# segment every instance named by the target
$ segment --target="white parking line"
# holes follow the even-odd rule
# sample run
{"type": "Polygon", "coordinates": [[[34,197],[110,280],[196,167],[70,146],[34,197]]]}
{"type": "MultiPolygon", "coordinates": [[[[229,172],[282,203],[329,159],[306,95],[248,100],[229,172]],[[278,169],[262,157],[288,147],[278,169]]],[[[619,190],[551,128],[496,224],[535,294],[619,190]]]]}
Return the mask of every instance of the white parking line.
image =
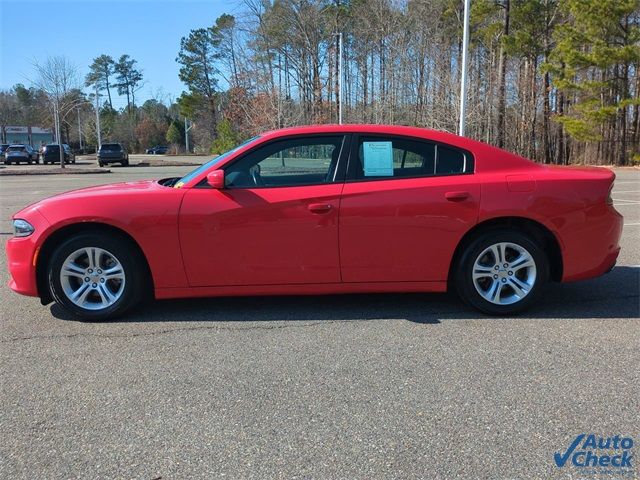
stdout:
{"type": "Polygon", "coordinates": [[[639,226],[640,224],[640,223],[625,223],[622,225],[627,226],[639,226]]]}

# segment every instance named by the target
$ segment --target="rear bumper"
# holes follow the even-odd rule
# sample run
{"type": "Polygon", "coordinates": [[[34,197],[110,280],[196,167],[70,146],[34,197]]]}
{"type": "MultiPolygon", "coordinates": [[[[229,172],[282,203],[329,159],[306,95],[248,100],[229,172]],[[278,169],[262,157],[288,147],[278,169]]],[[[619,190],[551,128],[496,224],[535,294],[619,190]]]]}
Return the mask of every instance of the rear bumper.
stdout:
{"type": "Polygon", "coordinates": [[[564,233],[563,238],[563,282],[568,282],[588,279],[600,276],[612,270],[616,263],[620,250],[619,241],[621,237],[623,225],[623,217],[612,206],[604,205],[589,209],[582,213],[583,217],[581,224],[578,228],[573,228],[570,234],[564,233]]]}
{"type": "Polygon", "coordinates": [[[125,160],[125,157],[121,155],[117,156],[106,156],[108,157],[99,156],[97,157],[98,161],[99,161],[103,163],[112,163],[121,162],[125,160]]]}

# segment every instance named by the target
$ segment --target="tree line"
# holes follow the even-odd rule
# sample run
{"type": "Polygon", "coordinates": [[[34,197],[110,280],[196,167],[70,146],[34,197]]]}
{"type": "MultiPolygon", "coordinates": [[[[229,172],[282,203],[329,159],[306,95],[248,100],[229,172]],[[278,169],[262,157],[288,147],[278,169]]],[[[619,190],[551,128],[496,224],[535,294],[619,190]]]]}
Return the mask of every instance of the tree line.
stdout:
{"type": "MultiPolygon", "coordinates": [[[[219,153],[265,130],[303,124],[337,123],[340,103],[345,123],[382,123],[412,125],[455,132],[459,117],[463,0],[245,0],[235,15],[223,14],[210,25],[192,29],[176,45],[178,74],[186,89],[174,103],[154,98],[137,106],[136,97],[145,80],[136,60],[125,54],[115,58],[105,53],[95,57],[85,78],[78,78],[76,69],[58,57],[36,66],[37,79],[31,87],[19,85],[0,94],[0,124],[51,125],[51,104],[59,106],[63,139],[78,144],[78,122],[86,144],[96,144],[95,119],[96,94],[103,139],[119,140],[135,152],[156,143],[184,143],[184,119],[191,121],[191,144],[198,152],[219,153]],[[65,78],[63,92],[47,84],[46,78],[65,78]],[[120,109],[113,102],[114,92],[127,101],[120,109]],[[66,75],[48,75],[56,69],[68,70],[66,75]],[[339,37],[342,41],[342,62],[339,53],[339,37]]],[[[541,162],[562,164],[581,163],[626,165],[640,160],[640,0],[472,0],[470,35],[466,136],[502,147],[541,162]]]]}
{"type": "MultiPolygon", "coordinates": [[[[194,29],[182,39],[177,59],[180,78],[189,89],[177,100],[182,114],[194,119],[194,134],[201,144],[224,146],[264,130],[299,124],[338,122],[339,74],[343,81],[343,115],[346,123],[382,123],[414,125],[455,132],[459,116],[459,88],[461,67],[463,1],[454,0],[245,0],[243,11],[235,16],[223,14],[211,26],[194,29]],[[338,36],[343,34],[343,70],[339,71],[338,36]]],[[[547,163],[602,163],[623,165],[639,160],[640,122],[640,0],[472,0],[469,60],[469,85],[466,135],[547,163]]]]}
{"type": "Polygon", "coordinates": [[[138,68],[136,60],[124,53],[116,62],[110,55],[102,54],[93,60],[86,75],[82,79],[77,67],[64,57],[49,57],[41,63],[34,63],[33,85],[29,87],[19,84],[6,91],[0,91],[0,125],[25,125],[49,127],[55,132],[55,114],[57,110],[60,121],[61,139],[79,151],[93,151],[98,143],[96,107],[99,112],[101,137],[103,141],[117,141],[123,143],[132,152],[144,151],[148,146],[170,143],[184,144],[184,131],[177,105],[162,98],[148,99],[139,106],[136,102],[136,96],[143,84],[143,72],[138,68]],[[114,101],[115,94],[125,98],[126,104],[120,108],[114,101]]]}

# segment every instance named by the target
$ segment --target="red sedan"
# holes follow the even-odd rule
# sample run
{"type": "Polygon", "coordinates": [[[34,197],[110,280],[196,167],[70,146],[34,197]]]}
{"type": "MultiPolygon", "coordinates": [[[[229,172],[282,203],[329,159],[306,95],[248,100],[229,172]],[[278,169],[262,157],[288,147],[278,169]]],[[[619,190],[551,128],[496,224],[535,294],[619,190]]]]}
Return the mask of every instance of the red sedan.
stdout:
{"type": "Polygon", "coordinates": [[[361,292],[443,292],[453,287],[464,301],[488,314],[514,315],[536,302],[548,281],[567,282],[595,277],[612,269],[618,256],[623,217],[612,206],[613,173],[606,169],[544,166],[476,141],[446,133],[407,127],[362,125],[295,127],[263,134],[214,159],[184,177],[109,185],[77,190],[45,199],[14,215],[15,236],[7,243],[12,290],[25,295],[39,296],[44,305],[54,300],[81,318],[99,320],[120,315],[146,297],[169,298],[241,295],[326,294],[361,292]]]}

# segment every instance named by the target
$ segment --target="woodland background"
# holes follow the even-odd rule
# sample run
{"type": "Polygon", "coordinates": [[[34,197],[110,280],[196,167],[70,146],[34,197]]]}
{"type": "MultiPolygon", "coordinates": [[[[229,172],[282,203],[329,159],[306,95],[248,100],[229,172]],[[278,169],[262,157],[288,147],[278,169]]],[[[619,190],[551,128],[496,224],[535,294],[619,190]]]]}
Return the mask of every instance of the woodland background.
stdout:
{"type": "MultiPolygon", "coordinates": [[[[343,37],[343,123],[377,123],[412,125],[455,132],[458,120],[463,0],[245,0],[234,16],[226,14],[190,31],[176,46],[179,76],[186,89],[178,99],[160,97],[136,104],[136,93],[149,81],[135,59],[112,52],[99,53],[89,67],[89,74],[80,79],[78,68],[63,57],[53,57],[34,65],[34,85],[18,85],[0,93],[0,124],[52,126],[52,107],[59,107],[63,141],[79,148],[81,134],[85,148],[96,144],[95,104],[100,112],[102,140],[122,141],[134,152],[156,144],[184,145],[185,117],[188,121],[191,148],[200,153],[220,153],[246,138],[267,130],[300,124],[338,123],[338,33],[343,37]],[[114,108],[113,97],[126,98],[126,107],[114,108]]],[[[577,163],[629,165],[640,162],[640,0],[472,0],[466,135],[541,162],[562,164],[577,163]]]]}

